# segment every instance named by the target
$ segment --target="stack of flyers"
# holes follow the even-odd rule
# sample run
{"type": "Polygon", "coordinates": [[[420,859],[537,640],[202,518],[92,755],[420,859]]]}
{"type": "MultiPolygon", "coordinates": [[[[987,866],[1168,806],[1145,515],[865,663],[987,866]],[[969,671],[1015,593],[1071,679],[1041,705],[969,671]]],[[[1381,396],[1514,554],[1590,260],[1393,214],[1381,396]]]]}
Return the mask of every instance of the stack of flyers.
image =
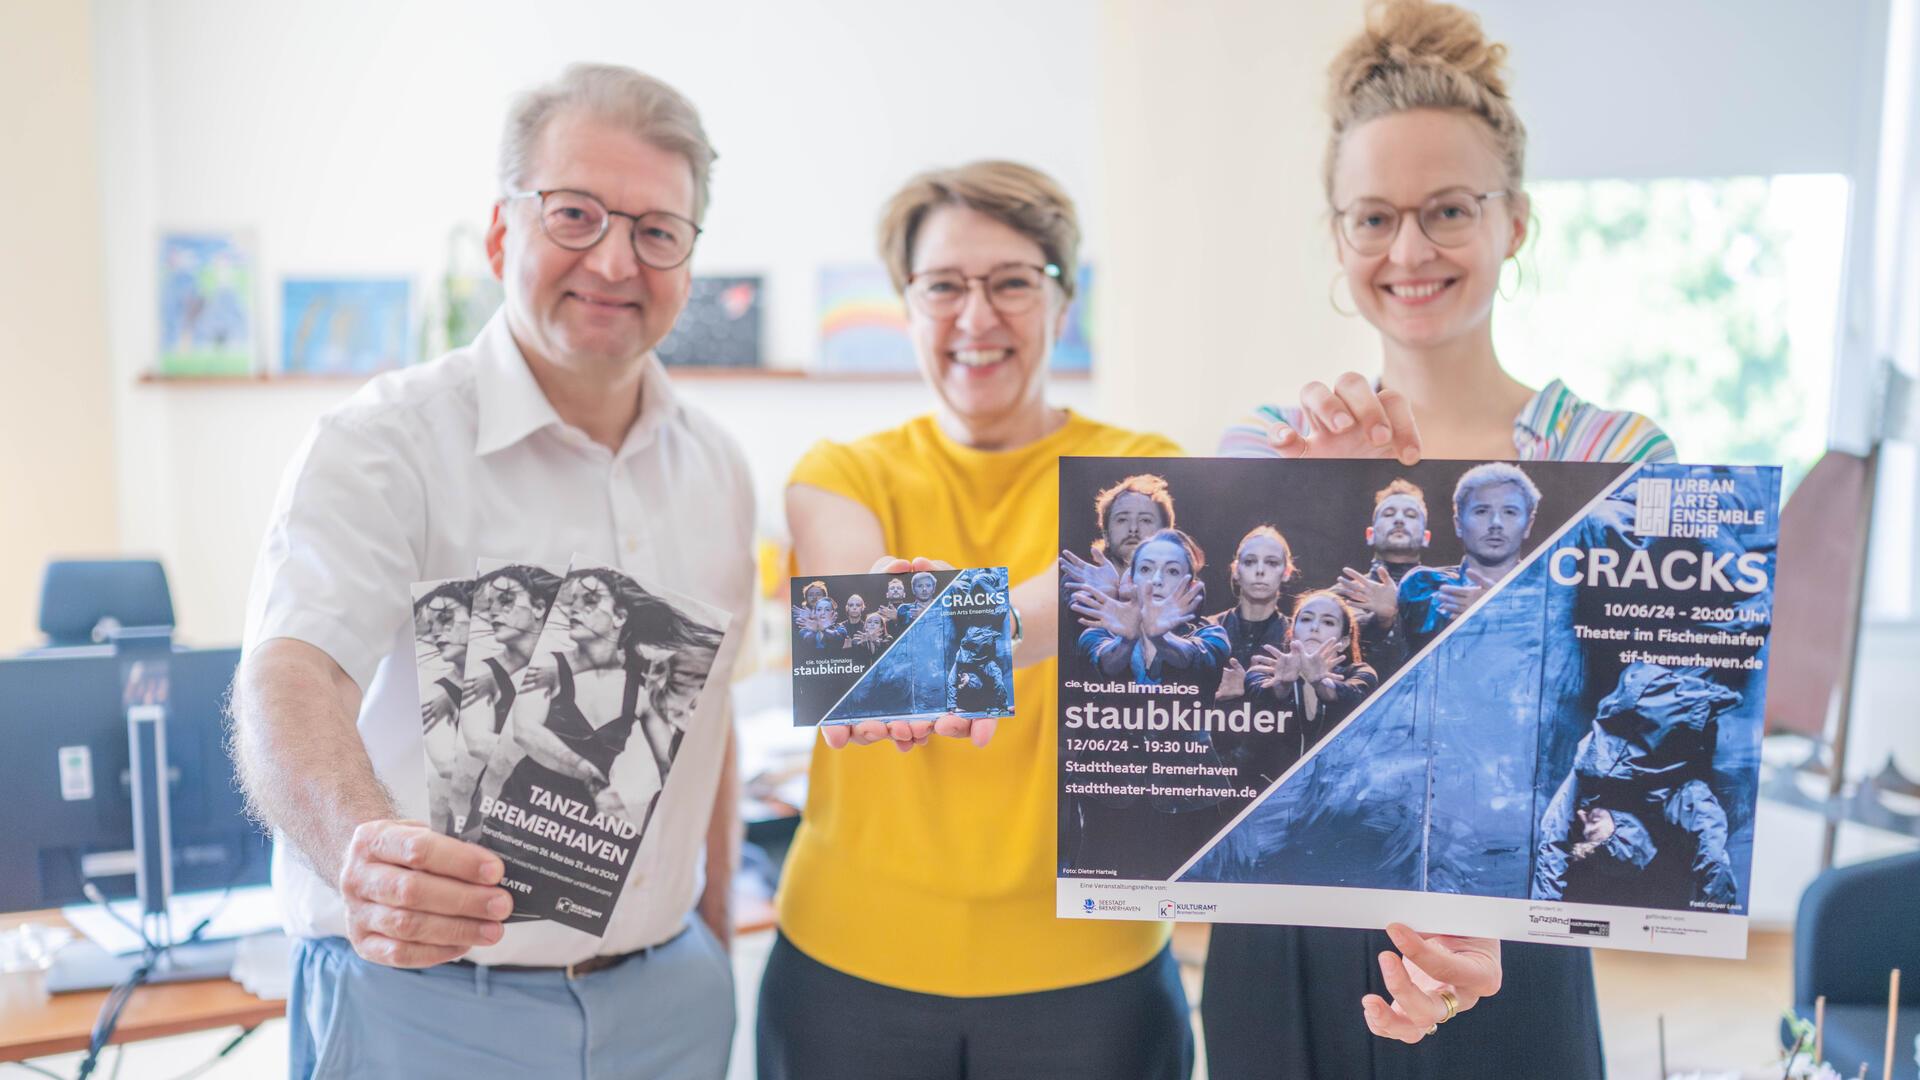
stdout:
{"type": "Polygon", "coordinates": [[[622,571],[576,559],[564,573],[530,564],[483,558],[473,579],[423,582],[412,587],[431,826],[497,852],[508,866],[504,885],[515,898],[514,920],[545,919],[604,935],[731,619],[718,608],[638,582],[622,571]]]}
{"type": "Polygon", "coordinates": [[[949,713],[968,718],[1006,717],[1014,713],[1008,572],[1004,567],[891,574],[868,574],[792,579],[793,691],[796,726],[930,718],[949,713]]]}

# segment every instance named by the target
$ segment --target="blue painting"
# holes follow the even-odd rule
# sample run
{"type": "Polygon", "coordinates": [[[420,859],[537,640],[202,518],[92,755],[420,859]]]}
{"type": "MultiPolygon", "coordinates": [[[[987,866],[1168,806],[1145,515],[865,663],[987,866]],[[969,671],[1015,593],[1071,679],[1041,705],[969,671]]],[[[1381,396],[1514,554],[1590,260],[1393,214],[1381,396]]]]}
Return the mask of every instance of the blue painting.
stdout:
{"type": "Polygon", "coordinates": [[[168,234],[161,238],[159,276],[161,337],[158,352],[159,373],[172,376],[247,375],[254,369],[253,258],[247,242],[236,234],[168,234]]]}
{"type": "Polygon", "coordinates": [[[287,279],[283,284],[282,326],[283,371],[288,374],[367,374],[406,365],[411,354],[411,285],[406,279],[287,279]]]}

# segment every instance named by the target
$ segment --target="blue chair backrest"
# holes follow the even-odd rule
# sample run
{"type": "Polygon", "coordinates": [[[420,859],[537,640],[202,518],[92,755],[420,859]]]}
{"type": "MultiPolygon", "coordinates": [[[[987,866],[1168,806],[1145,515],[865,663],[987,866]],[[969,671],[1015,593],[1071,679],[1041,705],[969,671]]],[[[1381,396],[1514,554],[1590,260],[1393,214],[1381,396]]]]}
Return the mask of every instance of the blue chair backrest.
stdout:
{"type": "MultiPolygon", "coordinates": [[[[1819,875],[1804,893],[1799,907],[1794,941],[1796,1002],[1809,1010],[1816,995],[1827,995],[1830,1004],[1886,1005],[1889,970],[1896,967],[1920,972],[1920,853],[1910,853],[1831,869],[1819,875]]],[[[1901,1005],[1920,1005],[1920,979],[1902,980],[1901,1005]]]]}
{"type": "Polygon", "coordinates": [[[174,611],[163,565],[155,560],[75,560],[49,562],[43,580],[38,621],[49,647],[60,648],[97,644],[96,630],[105,620],[122,627],[174,625],[174,611]]]}

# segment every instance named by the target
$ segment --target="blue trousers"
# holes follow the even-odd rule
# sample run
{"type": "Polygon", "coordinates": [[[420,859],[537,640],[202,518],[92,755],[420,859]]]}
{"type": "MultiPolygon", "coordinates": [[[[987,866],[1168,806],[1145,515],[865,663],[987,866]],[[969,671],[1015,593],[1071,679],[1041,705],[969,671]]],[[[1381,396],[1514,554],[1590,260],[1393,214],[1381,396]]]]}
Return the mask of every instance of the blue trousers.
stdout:
{"type": "Polygon", "coordinates": [[[366,962],[342,938],[304,939],[295,942],[289,1003],[289,1076],[297,1080],[379,1077],[461,1080],[490,1077],[596,1080],[634,1077],[717,1080],[726,1074],[736,1013],[730,959],[701,921],[689,915],[685,932],[612,968],[571,979],[562,971],[500,971],[461,964],[408,971],[366,962]]]}

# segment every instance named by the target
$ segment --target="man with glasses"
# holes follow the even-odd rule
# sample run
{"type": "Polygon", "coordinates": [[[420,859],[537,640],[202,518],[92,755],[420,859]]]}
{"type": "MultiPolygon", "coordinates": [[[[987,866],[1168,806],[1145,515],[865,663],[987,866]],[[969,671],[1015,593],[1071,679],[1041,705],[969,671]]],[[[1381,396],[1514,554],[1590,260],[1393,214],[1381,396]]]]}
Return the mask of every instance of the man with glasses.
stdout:
{"type": "MultiPolygon", "coordinates": [[[[382,376],[318,422],[287,472],[256,568],[234,711],[236,757],[256,813],[276,830],[275,883],[296,947],[289,1012],[291,1075],[445,1076],[574,1074],[717,1078],[725,1072],[733,1022],[733,991],[723,948],[738,830],[726,679],[716,677],[687,712],[684,739],[604,938],[537,918],[505,924],[512,905],[499,856],[418,824],[428,808],[408,602],[411,581],[470,577],[482,557],[560,568],[576,555],[670,587],[744,617],[751,603],[753,499],[741,452],[713,421],[680,400],[653,352],[685,306],[713,155],[694,107],[669,86],[625,67],[580,65],[517,101],[505,127],[487,255],[506,302],[473,343],[433,363],[382,376]]],[[[547,601],[520,597],[527,581],[483,578],[479,617],[532,631],[547,601]]],[[[738,642],[728,638],[715,665],[728,671],[738,642]]]]}

